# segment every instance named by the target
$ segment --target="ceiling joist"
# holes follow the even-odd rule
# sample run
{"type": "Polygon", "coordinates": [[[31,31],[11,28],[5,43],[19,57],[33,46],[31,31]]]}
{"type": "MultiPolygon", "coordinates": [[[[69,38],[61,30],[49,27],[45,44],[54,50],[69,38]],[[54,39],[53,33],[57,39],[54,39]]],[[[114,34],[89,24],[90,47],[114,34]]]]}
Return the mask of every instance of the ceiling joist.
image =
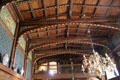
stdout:
{"type": "Polygon", "coordinates": [[[29,0],[28,4],[31,12],[32,18],[35,18],[35,14],[34,14],[31,1],[29,0]]]}
{"type": "Polygon", "coordinates": [[[46,19],[47,17],[47,13],[46,9],[47,11],[45,0],[42,0],[42,4],[44,9],[44,13],[46,15],[44,15],[46,19]]]}
{"type": "Polygon", "coordinates": [[[56,5],[57,3],[56,7],[57,6],[56,10],[57,18],[58,20],[59,12],[59,0],[56,0],[56,5]]]}
{"type": "MultiPolygon", "coordinates": [[[[61,40],[60,38],[58,41],[58,39],[54,41],[52,40],[50,41],[49,39],[47,44],[47,42],[45,42],[43,43],[38,45],[38,44],[34,46],[31,46],[29,49],[29,51],[39,48],[40,50],[40,48],[48,46],[57,44],[70,43],[75,43],[79,44],[77,43],[81,44],[79,43],[84,44],[91,44],[103,47],[109,50],[110,51],[111,51],[107,46],[106,47],[104,43],[100,43],[99,41],[99,44],[97,39],[97,43],[95,42],[91,42],[91,40],[87,39],[82,39],[84,38],[80,39],[82,38],[76,38],[72,39],[74,38],[68,39],[70,38],[66,39],[67,38],[61,40]]],[[[93,39],[93,41],[94,41],[94,40],[93,39]]]]}
{"type": "MultiPolygon", "coordinates": [[[[34,63],[35,62],[40,59],[44,57],[46,57],[55,55],[64,54],[79,54],[83,55],[84,53],[79,50],[68,50],[64,49],[62,50],[58,50],[46,53],[42,55],[38,56],[34,59],[34,63]]],[[[93,52],[88,52],[88,54],[86,53],[85,55],[89,55],[93,52]]]]}
{"type": "MultiPolygon", "coordinates": [[[[97,8],[95,8],[93,12],[93,15],[96,16],[96,12],[97,8]]],[[[99,6],[100,4],[100,0],[98,0],[96,4],[96,6],[99,6]]]]}
{"type": "Polygon", "coordinates": [[[72,18],[72,12],[73,0],[69,0],[69,18],[72,18]]]}
{"type": "Polygon", "coordinates": [[[110,9],[113,5],[116,0],[112,0],[110,4],[109,3],[109,8],[107,8],[106,13],[106,14],[104,15],[109,16],[110,10],[110,9]]]}
{"type": "MultiPolygon", "coordinates": [[[[85,4],[73,4],[73,6],[88,7],[95,8],[114,8],[119,9],[120,7],[120,6],[114,6],[102,5],[97,5],[85,4]]],[[[44,10],[52,8],[57,8],[57,6],[50,6],[48,7],[44,6],[43,8],[37,9],[32,10],[35,11],[44,11],[42,10],[46,11],[44,10]]],[[[62,4],[64,5],[59,5],[58,8],[62,7],[66,7],[64,6],[69,7],[69,5],[67,4],[62,4]]],[[[25,11],[21,11],[21,13],[32,12],[29,10],[23,10],[25,11]]],[[[43,1],[44,1],[45,0],[43,0],[43,1]]]]}

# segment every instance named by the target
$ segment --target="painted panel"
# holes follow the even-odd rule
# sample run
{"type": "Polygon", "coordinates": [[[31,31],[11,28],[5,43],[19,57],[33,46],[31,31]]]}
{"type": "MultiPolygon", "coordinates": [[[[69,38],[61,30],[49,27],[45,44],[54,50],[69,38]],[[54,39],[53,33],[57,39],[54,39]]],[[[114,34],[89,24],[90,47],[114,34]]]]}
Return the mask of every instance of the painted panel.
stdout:
{"type": "Polygon", "coordinates": [[[31,80],[31,70],[32,66],[31,68],[31,63],[28,59],[27,61],[27,67],[26,76],[26,80],[31,80]]]}
{"type": "Polygon", "coordinates": [[[0,12],[0,17],[7,27],[12,34],[14,35],[16,26],[16,24],[13,18],[12,17],[12,16],[8,10],[6,6],[3,6],[0,12]]]}
{"type": "Polygon", "coordinates": [[[26,45],[26,42],[24,38],[23,37],[22,35],[21,37],[20,37],[18,42],[25,52],[26,45]]]}
{"type": "Polygon", "coordinates": [[[24,67],[24,56],[20,49],[18,47],[16,50],[15,62],[14,65],[15,66],[19,69],[22,69],[20,68],[24,67]]]}
{"type": "Polygon", "coordinates": [[[12,46],[13,41],[7,33],[0,24],[0,52],[2,55],[3,56],[6,52],[8,54],[9,58],[10,58],[12,46]]]}
{"type": "Polygon", "coordinates": [[[28,54],[29,59],[32,60],[32,52],[31,50],[28,54]]]}

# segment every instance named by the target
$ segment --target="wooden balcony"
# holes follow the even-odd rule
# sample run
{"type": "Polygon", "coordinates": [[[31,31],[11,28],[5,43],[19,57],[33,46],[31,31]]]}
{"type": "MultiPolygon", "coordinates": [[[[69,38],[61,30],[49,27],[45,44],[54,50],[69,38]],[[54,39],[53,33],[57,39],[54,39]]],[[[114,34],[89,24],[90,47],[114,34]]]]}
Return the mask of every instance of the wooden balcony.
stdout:
{"type": "Polygon", "coordinates": [[[15,72],[9,68],[1,64],[0,65],[0,80],[25,80],[24,77],[15,72]]]}
{"type": "Polygon", "coordinates": [[[81,80],[85,80],[89,78],[90,77],[95,77],[97,75],[91,74],[92,75],[85,73],[76,73],[74,74],[65,73],[61,74],[57,74],[53,75],[47,74],[37,74],[32,77],[36,80],[57,80],[66,79],[64,80],[70,79],[71,80],[73,77],[78,80],[80,79],[81,80]]]}

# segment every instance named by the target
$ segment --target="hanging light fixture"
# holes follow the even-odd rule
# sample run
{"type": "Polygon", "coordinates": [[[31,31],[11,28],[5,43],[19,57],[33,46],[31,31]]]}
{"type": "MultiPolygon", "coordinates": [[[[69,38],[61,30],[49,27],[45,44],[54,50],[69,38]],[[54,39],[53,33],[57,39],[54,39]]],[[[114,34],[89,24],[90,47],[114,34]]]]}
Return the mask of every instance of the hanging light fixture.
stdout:
{"type": "MultiPolygon", "coordinates": [[[[85,72],[91,74],[95,74],[100,78],[104,77],[102,76],[107,76],[108,79],[118,76],[119,76],[119,74],[117,70],[116,66],[112,61],[110,57],[109,57],[107,53],[105,53],[105,57],[104,58],[101,54],[100,56],[99,53],[95,51],[94,46],[93,44],[91,45],[93,53],[94,54],[90,55],[87,59],[85,55],[83,55],[83,62],[82,60],[83,63],[82,68],[82,72],[85,72]],[[113,74],[113,75],[108,74],[110,73],[116,73],[116,75],[113,74]]],[[[88,28],[88,31],[87,31],[90,37],[91,43],[92,41],[90,28],[88,28]]]]}

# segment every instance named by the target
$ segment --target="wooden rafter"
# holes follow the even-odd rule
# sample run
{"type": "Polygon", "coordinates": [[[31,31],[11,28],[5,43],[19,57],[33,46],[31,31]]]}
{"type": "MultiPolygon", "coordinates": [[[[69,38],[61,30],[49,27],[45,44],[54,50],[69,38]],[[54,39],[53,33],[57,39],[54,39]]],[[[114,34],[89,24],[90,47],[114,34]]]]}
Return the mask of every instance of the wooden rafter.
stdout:
{"type": "MultiPolygon", "coordinates": [[[[95,30],[99,29],[99,31],[108,32],[108,29],[100,28],[92,28],[91,30],[97,31],[95,30]]],[[[46,32],[47,33],[49,31],[45,30],[47,31],[36,31],[38,32],[33,31],[28,33],[29,34],[41,32],[46,32]]],[[[74,35],[74,34],[78,35],[80,33],[73,32],[68,34],[74,35]]],[[[79,27],[71,28],[69,26],[69,29],[78,29],[78,28],[79,27]]],[[[65,28],[60,28],[58,29],[58,27],[57,30],[60,30],[65,30],[65,28]]],[[[80,36],[84,36],[85,33],[84,32],[80,34],[80,36]]],[[[84,28],[79,29],[80,30],[86,30],[86,27],[84,28]]],[[[52,29],[53,30],[48,30],[51,32],[57,29],[52,29]]],[[[61,34],[57,34],[59,35],[63,35],[64,33],[59,33],[61,34]]],[[[45,35],[44,38],[46,38],[45,35]]],[[[68,30],[66,29],[66,31],[65,32],[68,30]]],[[[51,37],[53,37],[52,35],[51,37]]],[[[57,32],[57,33],[58,33],[59,32],[57,32]]],[[[66,33],[65,34],[66,36],[66,33]]]]}
{"type": "Polygon", "coordinates": [[[26,47],[25,51],[28,56],[28,51],[30,43],[29,44],[30,37],[29,39],[29,35],[27,35],[26,46],[26,47]]]}
{"type": "Polygon", "coordinates": [[[58,19],[59,13],[59,0],[56,0],[56,5],[57,3],[56,7],[57,5],[56,11],[57,17],[58,19]]]}
{"type": "Polygon", "coordinates": [[[56,26],[56,35],[58,35],[58,26],[56,26]]]}
{"type": "Polygon", "coordinates": [[[47,10],[45,2],[45,0],[42,0],[43,7],[44,9],[44,13],[46,19],[47,17],[47,11],[45,10],[47,10]]]}
{"type": "MultiPolygon", "coordinates": [[[[74,12],[72,12],[72,16],[81,16],[82,14],[74,12]]],[[[42,16],[39,18],[36,19],[41,21],[43,20],[46,20],[44,16],[42,16]]],[[[63,14],[59,14],[59,17],[63,16],[67,16],[67,14],[65,13],[61,13],[63,14]]],[[[57,17],[57,15],[51,15],[49,16],[46,17],[49,18],[57,17]]],[[[94,15],[92,14],[86,14],[84,15],[94,17],[94,15]]],[[[101,18],[101,16],[105,16],[103,15],[96,15],[96,17],[101,18]]],[[[35,19],[30,19],[33,20],[37,20],[35,19]]],[[[110,17],[114,17],[116,16],[112,16],[110,17]]]]}
{"type": "Polygon", "coordinates": [[[70,53],[75,54],[79,54],[83,55],[85,51],[86,52],[88,53],[84,55],[89,55],[93,52],[89,50],[84,51],[84,50],[68,49],[60,49],[58,50],[49,50],[41,52],[35,53],[38,54],[44,54],[40,56],[36,56],[38,57],[34,59],[35,61],[41,58],[49,56],[61,54],[66,54],[64,53],[68,54],[72,54],[70,53]]]}
{"type": "MultiPolygon", "coordinates": [[[[88,50],[92,50],[91,46],[88,44],[84,44],[84,46],[80,46],[83,44],[68,44],[68,42],[66,46],[66,43],[64,43],[58,46],[51,46],[50,48],[48,47],[49,48],[44,48],[36,49],[32,52],[35,54],[36,54],[41,51],[52,50],[64,49],[68,49],[66,48],[71,49],[82,50],[82,51],[86,50],[84,51],[88,50]]],[[[97,50],[97,49],[96,48],[96,50],[97,50]]]]}
{"type": "MultiPolygon", "coordinates": [[[[84,44],[92,44],[104,47],[108,49],[109,51],[109,48],[103,44],[105,43],[103,42],[102,42],[99,40],[94,41],[94,39],[92,43],[89,39],[83,39],[82,37],[82,39],[79,37],[77,38],[72,39],[74,38],[69,39],[71,38],[59,39],[55,40],[51,40],[45,41],[44,39],[44,42],[39,42],[39,45],[37,42],[37,45],[31,46],[29,50],[29,51],[32,50],[39,48],[45,47],[50,45],[57,44],[70,43],[77,43],[81,44],[79,43],[84,44]]],[[[103,40],[102,39],[102,41],[103,41],[103,40]]]]}
{"type": "Polygon", "coordinates": [[[80,16],[82,18],[82,16],[84,15],[84,10],[87,5],[86,5],[87,0],[85,0],[83,1],[83,5],[86,5],[86,6],[82,6],[82,9],[81,9],[81,16],[80,16]]]}
{"type": "Polygon", "coordinates": [[[109,16],[110,10],[111,9],[113,5],[116,0],[112,0],[109,6],[109,8],[107,8],[106,13],[106,14],[104,15],[109,16]]]}
{"type": "Polygon", "coordinates": [[[27,40],[30,40],[31,38],[29,34],[26,34],[27,38],[27,40]]]}
{"type": "Polygon", "coordinates": [[[23,22],[24,19],[20,10],[17,3],[15,1],[15,6],[17,9],[22,20],[23,22]]]}
{"type": "MultiPolygon", "coordinates": [[[[95,8],[93,12],[93,15],[96,16],[96,12],[97,8],[95,8]]],[[[96,4],[96,6],[99,6],[101,0],[98,0],[96,4]]]]}
{"type": "MultiPolygon", "coordinates": [[[[120,6],[111,6],[111,7],[107,5],[97,5],[85,4],[73,4],[73,6],[88,7],[95,8],[114,8],[119,9],[120,7],[120,6]]],[[[49,6],[49,7],[44,6],[43,8],[35,9],[32,11],[41,11],[52,8],[57,8],[57,6],[53,6],[49,6]],[[45,8],[44,9],[44,7],[45,7],[45,8]]],[[[67,7],[70,5],[66,4],[62,4],[64,5],[60,5],[58,6],[59,8],[62,7],[66,6],[67,7]]],[[[26,11],[21,11],[21,13],[32,12],[29,10],[24,10],[26,11]]]]}
{"type": "Polygon", "coordinates": [[[66,25],[65,36],[65,37],[69,37],[69,27],[70,26],[66,25]]]}
{"type": "MultiPolygon", "coordinates": [[[[78,25],[76,32],[77,33],[78,33],[80,29],[80,25],[78,25]]],[[[77,35],[76,34],[76,36],[77,36],[77,35]]]]}
{"type": "Polygon", "coordinates": [[[78,53],[82,53],[87,52],[88,53],[92,53],[92,50],[87,50],[89,49],[84,50],[76,49],[69,49],[63,48],[65,49],[55,49],[43,51],[34,52],[34,54],[38,54],[36,55],[41,54],[45,54],[58,52],[57,53],[64,52],[68,51],[67,52],[69,51],[70,54],[70,51],[73,51],[77,53],[78,51],[78,53]]]}
{"type": "Polygon", "coordinates": [[[68,45],[69,44],[65,43],[64,44],[65,49],[68,49],[68,45]]]}
{"type": "Polygon", "coordinates": [[[31,1],[29,0],[28,4],[31,12],[32,14],[32,18],[35,18],[35,14],[34,14],[31,1]]]}
{"type": "Polygon", "coordinates": [[[72,18],[72,12],[73,0],[69,0],[69,4],[70,2],[69,7],[69,18],[72,18]]]}
{"type": "Polygon", "coordinates": [[[50,36],[48,28],[46,28],[47,36],[48,38],[50,36]]]}
{"type": "MultiPolygon", "coordinates": [[[[75,39],[75,37],[61,38],[61,37],[56,39],[52,39],[48,40],[46,37],[46,39],[42,38],[44,39],[38,38],[33,39],[35,38],[31,39],[30,40],[30,44],[38,44],[49,43],[47,44],[54,42],[58,42],[56,41],[61,42],[63,42],[61,41],[66,42],[68,40],[73,40],[71,39],[75,40],[79,39],[78,40],[80,39],[80,40],[88,41],[89,40],[90,41],[89,37],[81,36],[77,37],[75,39]],[[79,38],[83,38],[81,39],[79,38]]],[[[96,42],[97,40],[97,42],[105,40],[107,40],[107,38],[102,36],[103,37],[94,37],[93,40],[94,41],[96,42]]]]}
{"type": "Polygon", "coordinates": [[[36,25],[40,25],[38,26],[43,25],[47,25],[60,24],[67,23],[65,24],[76,22],[76,23],[79,22],[83,22],[84,23],[89,22],[93,23],[91,22],[103,22],[103,23],[107,21],[115,21],[119,19],[120,18],[114,17],[109,17],[107,18],[98,18],[84,19],[85,18],[81,19],[73,19],[59,20],[45,20],[41,21],[36,19],[37,20],[27,20],[29,21],[25,20],[27,21],[22,21],[20,24],[21,28],[23,26],[29,26],[33,25],[31,26],[36,25]]]}

